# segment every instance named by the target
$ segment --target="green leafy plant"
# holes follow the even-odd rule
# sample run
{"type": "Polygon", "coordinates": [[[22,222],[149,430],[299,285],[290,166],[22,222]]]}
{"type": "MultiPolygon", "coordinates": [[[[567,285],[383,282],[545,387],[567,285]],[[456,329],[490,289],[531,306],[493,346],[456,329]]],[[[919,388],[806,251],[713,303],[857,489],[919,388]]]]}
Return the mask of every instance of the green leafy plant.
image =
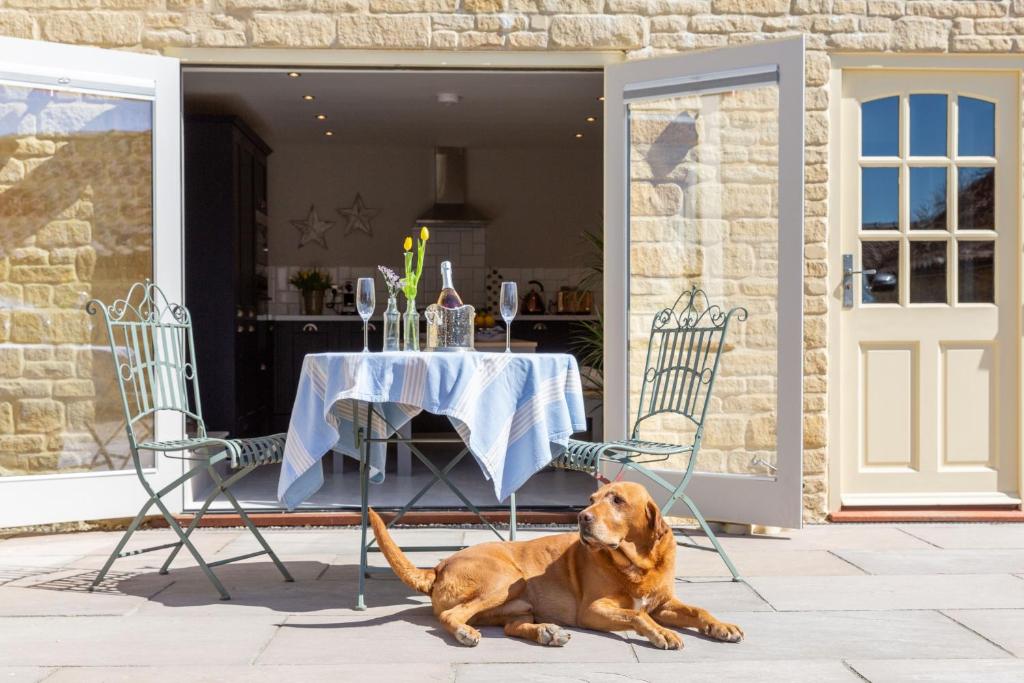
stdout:
{"type": "MultiPolygon", "coordinates": [[[[585,388],[590,388],[603,393],[604,323],[602,313],[597,309],[597,320],[579,322],[579,332],[572,343],[572,347],[577,356],[581,366],[590,368],[594,371],[587,373],[584,379],[585,388]]],[[[587,253],[585,257],[585,273],[578,283],[579,290],[600,288],[603,284],[603,258],[604,254],[603,235],[588,230],[581,233],[581,238],[587,246],[587,253]]]]}
{"type": "Polygon", "coordinates": [[[301,270],[295,273],[289,280],[290,284],[303,291],[319,291],[331,288],[333,283],[329,274],[316,268],[305,270],[301,270]]]}

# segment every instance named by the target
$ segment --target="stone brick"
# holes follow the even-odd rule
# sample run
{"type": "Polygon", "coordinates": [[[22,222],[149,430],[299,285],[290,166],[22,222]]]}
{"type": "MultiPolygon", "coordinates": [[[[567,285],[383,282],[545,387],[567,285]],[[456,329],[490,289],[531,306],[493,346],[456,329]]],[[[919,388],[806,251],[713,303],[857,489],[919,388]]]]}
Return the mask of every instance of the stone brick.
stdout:
{"type": "Polygon", "coordinates": [[[892,18],[896,18],[904,15],[905,11],[905,2],[902,0],[868,0],[867,5],[867,14],[892,18]]]}
{"type": "Polygon", "coordinates": [[[0,35],[8,37],[31,39],[35,37],[35,23],[31,16],[26,12],[22,11],[9,11],[5,10],[0,12],[0,35]]]}
{"type": "Polygon", "coordinates": [[[523,31],[514,33],[508,35],[508,46],[512,48],[531,49],[541,49],[547,47],[548,41],[548,34],[545,32],[530,32],[523,31]]]}
{"type": "Polygon", "coordinates": [[[550,44],[554,47],[575,49],[592,48],[636,49],[642,46],[644,33],[643,20],[638,16],[559,15],[553,18],[550,30],[550,44]]]}
{"type": "Polygon", "coordinates": [[[0,183],[7,184],[13,184],[21,182],[24,178],[25,174],[25,166],[23,161],[12,157],[7,159],[0,169],[0,183]]]}
{"type": "Polygon", "coordinates": [[[45,379],[70,378],[74,376],[75,370],[74,364],[70,362],[54,360],[30,362],[25,364],[23,376],[27,379],[45,379]]]}
{"type": "Polygon", "coordinates": [[[20,377],[23,371],[23,356],[22,349],[15,347],[0,347],[0,377],[9,378],[15,378],[20,377]]]}
{"type": "Polygon", "coordinates": [[[965,17],[1003,17],[1007,15],[1007,2],[975,0],[968,2],[952,2],[948,0],[912,0],[907,2],[905,8],[908,15],[921,15],[939,18],[965,17]]]}
{"type": "Polygon", "coordinates": [[[47,251],[36,247],[22,247],[14,249],[10,253],[10,263],[15,266],[26,265],[45,265],[49,263],[49,255],[47,251]]]}
{"type": "Polygon", "coordinates": [[[78,279],[84,281],[88,281],[92,280],[97,259],[96,250],[90,246],[84,246],[76,250],[75,259],[75,267],[78,279]]]}
{"type": "Polygon", "coordinates": [[[913,52],[926,51],[941,51],[947,49],[949,45],[949,22],[923,17],[903,17],[895,21],[894,36],[894,46],[896,50],[913,52]]]}
{"type": "Polygon", "coordinates": [[[762,22],[761,18],[750,16],[695,16],[690,19],[690,29],[695,32],[702,33],[728,33],[756,31],[760,29],[762,22]]]}
{"type": "Polygon", "coordinates": [[[487,13],[502,12],[507,10],[507,0],[463,0],[462,5],[463,12],[478,13],[487,13]]]}
{"type": "Polygon", "coordinates": [[[142,21],[139,15],[125,12],[73,11],[72,12],[48,13],[45,17],[43,25],[43,37],[49,40],[68,43],[77,43],[101,46],[128,46],[140,44],[142,29],[142,21]]]}
{"type": "Polygon", "coordinates": [[[329,47],[334,43],[336,32],[335,23],[328,17],[322,15],[266,14],[255,14],[250,25],[253,47],[329,47]]]}
{"type": "Polygon", "coordinates": [[[433,12],[454,12],[458,4],[457,0],[370,0],[369,11],[382,14],[389,13],[410,13],[433,12]]]}
{"type": "Polygon", "coordinates": [[[458,47],[459,35],[457,32],[445,30],[436,30],[431,33],[431,43],[432,47],[440,49],[453,49],[458,47]]]}
{"type": "Polygon", "coordinates": [[[43,450],[45,446],[45,440],[42,436],[34,435],[20,435],[4,434],[0,436],[0,454],[8,454],[32,452],[37,452],[43,450]]]}
{"type": "Polygon", "coordinates": [[[49,307],[52,303],[53,288],[51,285],[39,284],[26,284],[24,287],[24,302],[30,306],[38,308],[44,308],[49,307]]]}
{"type": "Polygon", "coordinates": [[[368,0],[312,0],[311,8],[315,11],[319,12],[340,13],[351,13],[364,12],[368,10],[368,0]]]}
{"type": "Polygon", "coordinates": [[[224,0],[224,6],[228,11],[249,10],[267,10],[282,11],[299,10],[308,8],[310,4],[310,0],[224,0]]]}
{"type": "Polygon", "coordinates": [[[789,10],[790,0],[712,0],[712,10],[718,14],[777,15],[784,14],[789,10]]]}
{"type": "Polygon", "coordinates": [[[55,266],[16,266],[11,269],[11,279],[16,282],[52,283],[69,282],[74,280],[76,276],[74,267],[66,265],[57,265],[55,266]]]}
{"type": "Polygon", "coordinates": [[[504,43],[504,38],[501,34],[487,32],[475,31],[469,31],[459,34],[459,47],[465,49],[501,47],[504,43]]]}
{"type": "Polygon", "coordinates": [[[93,381],[86,379],[68,379],[54,382],[53,393],[54,398],[80,398],[91,397],[95,395],[95,387],[93,381]]]}
{"type": "Polygon", "coordinates": [[[1014,47],[1014,41],[1010,38],[1003,36],[957,36],[952,39],[953,47],[953,51],[964,52],[1010,52],[1014,47]]]}
{"type": "Polygon", "coordinates": [[[16,425],[17,432],[25,434],[44,433],[61,429],[64,424],[64,404],[50,399],[23,399],[18,401],[18,409],[16,425]]]}
{"type": "Polygon", "coordinates": [[[13,405],[9,402],[2,402],[0,405],[0,434],[11,434],[15,431],[13,413],[13,405]]]}
{"type": "Polygon", "coordinates": [[[38,231],[36,238],[37,245],[43,248],[50,248],[64,246],[73,246],[89,244],[92,239],[91,226],[88,222],[77,220],[52,221],[38,231]]]}
{"type": "Polygon", "coordinates": [[[405,16],[372,16],[355,15],[339,17],[337,28],[339,45],[346,47],[391,48],[406,48],[425,47],[429,46],[430,28],[430,19],[426,16],[411,15],[405,16]]]}
{"type": "Polygon", "coordinates": [[[605,4],[604,0],[534,0],[534,6],[537,11],[547,13],[595,14],[601,12],[605,4]]]}
{"type": "Polygon", "coordinates": [[[72,429],[87,429],[95,423],[95,402],[91,400],[72,400],[66,402],[66,418],[68,427],[72,429]]]}

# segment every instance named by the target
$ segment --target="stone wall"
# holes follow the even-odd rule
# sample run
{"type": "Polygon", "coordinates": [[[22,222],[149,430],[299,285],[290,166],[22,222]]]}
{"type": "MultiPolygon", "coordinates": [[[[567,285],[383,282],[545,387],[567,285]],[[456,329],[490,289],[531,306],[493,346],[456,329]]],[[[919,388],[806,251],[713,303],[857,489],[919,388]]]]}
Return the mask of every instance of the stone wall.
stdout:
{"type": "Polygon", "coordinates": [[[100,98],[13,87],[0,88],[0,371],[0,476],[113,469],[129,464],[121,404],[113,378],[104,326],[87,314],[83,304],[94,296],[110,301],[125,294],[130,283],[151,275],[151,143],[149,131],[102,131],[104,116],[119,107],[100,98]]]}
{"type": "Polygon", "coordinates": [[[827,318],[827,156],[830,52],[995,53],[1024,50],[1024,0],[341,0],[5,0],[0,11],[0,35],[151,51],[172,47],[355,48],[462,50],[623,50],[631,58],[757,41],[801,33],[807,34],[806,107],[805,415],[804,498],[807,519],[821,519],[826,511],[827,318]]]}

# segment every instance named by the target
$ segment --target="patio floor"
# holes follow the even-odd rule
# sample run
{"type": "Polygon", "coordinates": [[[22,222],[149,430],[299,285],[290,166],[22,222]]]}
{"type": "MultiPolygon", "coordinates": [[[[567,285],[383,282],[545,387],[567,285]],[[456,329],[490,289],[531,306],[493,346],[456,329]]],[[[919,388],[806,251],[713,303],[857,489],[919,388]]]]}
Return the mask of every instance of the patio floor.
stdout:
{"type": "MultiPolygon", "coordinates": [[[[267,680],[340,681],[704,681],[778,680],[793,681],[1024,681],[1024,525],[839,525],[810,527],[785,537],[727,537],[722,540],[749,583],[731,583],[713,553],[683,548],[679,552],[677,592],[684,599],[744,627],[748,639],[732,646],[688,634],[682,651],[657,651],[633,634],[602,634],[574,629],[572,642],[560,650],[504,637],[500,629],[486,628],[478,648],[459,647],[437,626],[424,599],[390,577],[369,580],[367,612],[354,612],[358,533],[349,529],[271,529],[265,534],[298,580],[285,584],[264,557],[217,570],[235,599],[223,603],[199,571],[182,557],[168,576],[156,574],[160,552],[121,560],[96,594],[85,590],[120,534],[97,532],[0,540],[0,681],[267,680]]],[[[203,529],[196,533],[200,549],[212,560],[251,551],[256,543],[242,530],[203,529]]],[[[401,529],[394,534],[403,543],[482,543],[490,533],[475,529],[401,529]]],[[[172,541],[168,530],[140,531],[133,548],[172,541]]],[[[417,554],[417,563],[431,563],[430,554],[417,554]]]]}

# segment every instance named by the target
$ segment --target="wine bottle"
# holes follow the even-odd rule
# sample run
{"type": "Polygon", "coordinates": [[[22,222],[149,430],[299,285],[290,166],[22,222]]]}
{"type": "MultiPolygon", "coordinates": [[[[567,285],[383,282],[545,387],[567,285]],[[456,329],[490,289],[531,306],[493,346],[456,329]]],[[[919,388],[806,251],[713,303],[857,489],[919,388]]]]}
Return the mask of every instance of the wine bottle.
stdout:
{"type": "Polygon", "coordinates": [[[452,283],[452,267],[450,261],[441,262],[442,288],[436,303],[442,307],[451,309],[461,307],[464,303],[452,283]]]}

